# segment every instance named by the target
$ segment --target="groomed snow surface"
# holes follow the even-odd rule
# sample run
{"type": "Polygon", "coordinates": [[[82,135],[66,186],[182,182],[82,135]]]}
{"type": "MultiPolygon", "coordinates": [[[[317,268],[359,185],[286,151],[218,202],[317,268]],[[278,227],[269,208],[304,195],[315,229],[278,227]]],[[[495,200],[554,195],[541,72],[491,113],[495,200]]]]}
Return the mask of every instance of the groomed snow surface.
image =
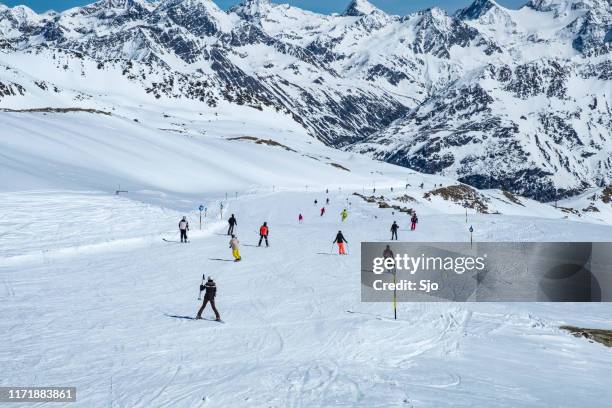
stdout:
{"type": "Polygon", "coordinates": [[[423,175],[324,147],[301,134],[277,130],[273,120],[243,127],[232,120],[168,118],[180,132],[168,132],[169,125],[139,111],[139,122],[114,116],[75,114],[3,114],[0,165],[2,174],[0,200],[0,386],[77,386],[77,401],[72,407],[605,407],[612,398],[610,372],[611,350],[557,329],[560,324],[609,328],[612,307],[608,304],[399,304],[398,321],[393,321],[391,305],[360,302],[360,241],[387,241],[392,220],[399,221],[401,241],[466,241],[469,225],[474,225],[476,241],[607,241],[612,235],[612,227],[603,219],[573,216],[527,199],[514,206],[495,191],[486,192],[490,207],[503,214],[476,214],[457,205],[438,198],[425,200],[422,193],[453,180],[423,175]],[[409,205],[420,215],[417,231],[408,232],[408,217],[363,201],[352,192],[370,194],[375,183],[378,194],[390,198],[408,194],[417,200],[409,205]],[[198,288],[203,273],[214,277],[218,286],[217,305],[225,323],[191,320],[199,307],[198,288]],[[225,230],[228,213],[236,213],[243,262],[233,263],[225,230]],[[350,256],[336,256],[331,242],[340,228],[349,242],[350,256]],[[177,223],[186,214],[192,227],[188,245],[178,242],[177,223]],[[256,247],[259,227],[266,220],[270,227],[270,248],[256,247]],[[243,135],[275,140],[294,150],[245,140],[226,140],[243,135]],[[197,207],[201,203],[208,208],[203,229],[199,231],[197,207]],[[331,201],[323,218],[318,211],[328,195],[331,201]],[[342,224],[339,211],[348,206],[349,218],[342,224]],[[118,184],[130,192],[118,196],[113,193],[118,184]],[[219,213],[220,199],[225,203],[223,219],[219,213]],[[328,164],[350,167],[350,172],[328,164]]]}
{"type": "MultiPolygon", "coordinates": [[[[0,337],[2,344],[2,385],[69,385],[78,387],[78,402],[70,405],[82,407],[321,407],[344,406],[381,407],[549,407],[602,406],[612,395],[609,384],[611,350],[564,333],[557,328],[562,323],[603,327],[609,322],[610,306],[603,304],[400,304],[398,321],[392,321],[391,305],[360,303],[359,241],[388,239],[390,222],[397,217],[401,225],[400,239],[414,241],[467,239],[463,215],[446,215],[419,205],[420,222],[416,233],[407,231],[408,220],[352,198],[349,219],[343,224],[338,216],[346,201],[346,194],[333,191],[327,214],[321,218],[312,200],[323,200],[325,193],[287,192],[246,195],[230,201],[228,209],[237,215],[243,262],[232,263],[225,223],[213,212],[200,233],[196,215],[190,213],[191,243],[168,243],[161,239],[177,240],[176,225],[183,213],[101,193],[50,192],[2,193],[2,315],[0,337]],[[225,323],[189,320],[198,310],[197,292],[202,273],[213,276],[219,285],[217,303],[225,323]],[[350,242],[350,256],[331,255],[333,237],[340,227],[350,242]],[[269,222],[271,248],[256,247],[258,225],[265,220],[269,222]],[[300,210],[306,219],[301,226],[296,219],[300,210]]],[[[556,237],[606,239],[611,228],[568,221],[551,222],[529,217],[470,215],[468,220],[476,226],[476,238],[507,240],[556,237]]],[[[210,308],[204,316],[212,319],[210,308]]]]}

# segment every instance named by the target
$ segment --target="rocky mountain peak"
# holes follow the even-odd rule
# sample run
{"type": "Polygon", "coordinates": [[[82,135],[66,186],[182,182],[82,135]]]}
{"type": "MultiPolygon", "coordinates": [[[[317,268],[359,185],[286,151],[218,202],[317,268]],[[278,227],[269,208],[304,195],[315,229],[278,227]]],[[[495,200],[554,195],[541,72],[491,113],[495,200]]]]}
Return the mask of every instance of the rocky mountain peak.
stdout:
{"type": "Polygon", "coordinates": [[[373,14],[374,13],[385,13],[379,9],[366,0],[352,0],[342,15],[347,16],[352,16],[356,17],[373,14]]]}
{"type": "Polygon", "coordinates": [[[493,0],[475,0],[471,5],[465,8],[458,10],[456,14],[456,17],[463,20],[472,20],[477,19],[488,12],[490,9],[500,6],[493,0]]]}
{"type": "Polygon", "coordinates": [[[33,10],[26,6],[22,5],[18,5],[14,7],[10,8],[0,3],[0,16],[9,16],[18,21],[22,23],[32,20],[37,20],[38,16],[33,10]]]}
{"type": "Polygon", "coordinates": [[[574,10],[579,10],[590,11],[595,9],[606,10],[609,14],[612,10],[612,0],[530,0],[525,6],[541,12],[554,12],[558,14],[570,12],[574,10]]]}
{"type": "Polygon", "coordinates": [[[265,16],[273,5],[269,0],[243,0],[241,3],[231,8],[230,11],[235,13],[244,18],[248,20],[257,19],[265,16]]]}

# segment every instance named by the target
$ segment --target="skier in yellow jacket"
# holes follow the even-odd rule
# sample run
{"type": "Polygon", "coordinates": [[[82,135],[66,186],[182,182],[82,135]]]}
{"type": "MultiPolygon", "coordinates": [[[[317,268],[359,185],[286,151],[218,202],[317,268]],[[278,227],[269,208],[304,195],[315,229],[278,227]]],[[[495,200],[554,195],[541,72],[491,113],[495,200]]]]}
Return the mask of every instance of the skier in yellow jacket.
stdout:
{"type": "Polygon", "coordinates": [[[241,257],[239,247],[239,241],[237,237],[238,236],[232,235],[232,237],[229,243],[229,247],[232,249],[232,253],[235,262],[241,261],[241,257]]]}

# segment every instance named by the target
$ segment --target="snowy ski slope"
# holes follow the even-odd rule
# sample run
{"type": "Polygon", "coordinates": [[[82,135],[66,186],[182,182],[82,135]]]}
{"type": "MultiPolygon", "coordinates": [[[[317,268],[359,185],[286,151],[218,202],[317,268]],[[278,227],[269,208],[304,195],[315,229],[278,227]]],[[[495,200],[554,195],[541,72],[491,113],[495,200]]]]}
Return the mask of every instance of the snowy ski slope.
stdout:
{"type": "MultiPolygon", "coordinates": [[[[327,215],[320,218],[312,200],[324,198],[325,193],[287,192],[245,195],[229,202],[229,211],[236,213],[244,262],[232,263],[224,222],[207,220],[204,231],[193,231],[190,244],[166,243],[160,238],[176,239],[175,225],[182,213],[169,208],[158,208],[101,193],[51,192],[2,194],[3,214],[17,223],[3,239],[2,278],[2,384],[62,384],[78,386],[78,407],[321,407],[344,406],[378,407],[395,406],[434,407],[550,407],[599,406],[609,398],[610,350],[559,331],[561,323],[606,327],[611,309],[605,304],[400,304],[398,321],[392,321],[391,305],[359,303],[359,241],[388,239],[388,226],[395,217],[401,223],[400,240],[466,240],[466,226],[463,214],[451,215],[417,204],[421,222],[414,234],[407,231],[408,220],[352,198],[348,222],[341,224],[339,215],[347,195],[333,191],[327,215]],[[226,324],[189,320],[198,309],[197,292],[201,273],[214,276],[219,288],[217,305],[226,324]],[[29,226],[22,211],[23,199],[38,207],[51,207],[50,219],[36,219],[29,226]],[[340,227],[349,241],[351,254],[346,257],[330,255],[331,241],[340,227]],[[258,227],[265,219],[270,225],[271,248],[255,248],[258,227]],[[303,225],[297,223],[298,210],[306,216],[303,225]]],[[[476,240],[608,239],[611,227],[578,222],[513,216],[469,215],[469,222],[476,226],[476,240]]],[[[194,214],[189,215],[191,224],[197,230],[194,214]]]]}
{"type": "Polygon", "coordinates": [[[82,113],[3,113],[0,143],[0,306],[0,385],[68,385],[78,387],[76,407],[543,407],[603,406],[612,399],[610,384],[610,349],[573,337],[557,328],[562,324],[607,328],[612,307],[606,304],[400,304],[398,321],[393,321],[390,305],[360,303],[359,242],[388,240],[391,221],[399,221],[401,241],[463,241],[469,239],[467,230],[472,224],[478,241],[608,241],[612,235],[609,219],[600,214],[564,212],[549,205],[519,198],[521,204],[512,203],[498,191],[482,191],[493,214],[478,214],[463,207],[439,198],[423,199],[424,192],[456,183],[451,179],[421,174],[323,146],[270,112],[264,112],[258,121],[230,112],[220,117],[177,109],[166,112],[120,110],[111,116],[82,113]],[[217,305],[226,324],[189,320],[196,314],[198,287],[202,274],[214,276],[218,286],[217,305]],[[392,201],[407,193],[421,220],[415,233],[408,231],[408,217],[363,201],[352,192],[371,194],[373,188],[392,201]],[[232,263],[225,220],[228,213],[236,213],[243,262],[232,263]],[[178,239],[176,226],[182,214],[188,216],[192,229],[189,244],[166,242],[178,239]],[[350,256],[334,256],[331,242],[339,228],[349,241],[350,256]],[[270,248],[256,248],[258,226],[266,220],[270,227],[270,248]],[[199,231],[197,207],[201,203],[208,207],[203,230],[199,231]],[[246,136],[275,141],[291,149],[247,139],[227,140],[246,136]],[[319,208],[328,195],[331,201],[325,216],[319,217],[319,208]],[[349,219],[341,223],[340,211],[348,205],[349,219]],[[119,184],[130,193],[115,196],[119,184]],[[225,202],[223,220],[219,214],[219,201],[225,202]],[[299,212],[306,218],[303,224],[296,222],[299,212]]]}

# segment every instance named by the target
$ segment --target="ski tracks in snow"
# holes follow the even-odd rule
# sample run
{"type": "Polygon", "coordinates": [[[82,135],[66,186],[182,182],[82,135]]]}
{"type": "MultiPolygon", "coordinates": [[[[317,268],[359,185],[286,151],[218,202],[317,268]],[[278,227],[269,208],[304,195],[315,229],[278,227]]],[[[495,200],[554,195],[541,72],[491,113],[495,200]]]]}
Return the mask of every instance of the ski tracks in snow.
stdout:
{"type": "Polygon", "coordinates": [[[351,406],[359,403],[364,396],[357,382],[353,380],[348,376],[343,374],[340,367],[337,362],[331,361],[315,361],[310,364],[295,369],[287,374],[286,379],[288,385],[286,401],[286,406],[292,408],[315,407],[323,407],[335,405],[340,401],[344,405],[351,406]]]}
{"type": "MultiPolygon", "coordinates": [[[[423,304],[399,303],[397,321],[393,321],[391,304],[360,303],[360,241],[387,233],[391,214],[378,219],[360,214],[376,210],[356,200],[348,220],[342,224],[333,205],[324,218],[302,209],[325,196],[292,192],[261,197],[253,195],[232,202],[231,210],[238,218],[241,242],[257,242],[259,225],[267,220],[271,231],[271,248],[243,246],[243,262],[213,262],[208,258],[229,258],[228,236],[194,234],[192,244],[168,245],[159,240],[124,251],[117,248],[104,252],[78,251],[65,258],[48,257],[48,262],[23,269],[23,263],[6,268],[0,288],[5,314],[3,343],[8,344],[7,354],[19,356],[16,360],[0,360],[7,373],[24,385],[38,380],[55,384],[68,377],[82,392],[75,406],[152,407],[317,407],[348,406],[371,407],[440,407],[477,405],[491,407],[505,406],[528,407],[546,400],[550,390],[578,382],[581,402],[592,405],[605,373],[609,372],[609,358],[597,347],[558,332],[558,323],[539,316],[569,312],[576,321],[585,317],[559,305],[495,305],[432,303],[423,304]],[[217,306],[226,324],[167,318],[164,314],[194,316],[201,302],[196,299],[202,273],[214,276],[218,286],[217,306]],[[352,244],[350,256],[319,256],[317,252],[329,252],[333,238],[340,228],[352,244]],[[553,376],[560,368],[567,372],[580,372],[580,376],[566,380],[553,376]],[[539,371],[524,373],[525,357],[538,364],[539,371]],[[296,221],[298,210],[307,217],[302,225],[296,221]]],[[[404,232],[409,240],[465,239],[466,224],[461,216],[430,215],[418,208],[422,221],[414,233],[404,232]]],[[[132,217],[144,208],[113,198],[111,215],[97,214],[97,221],[124,220],[123,209],[132,217]]],[[[50,249],[98,243],[99,235],[85,231],[80,236],[59,237],[60,244],[50,249]]],[[[498,225],[512,226],[512,220],[499,216],[495,225],[477,224],[479,233],[506,234],[498,225]]],[[[71,204],[63,217],[83,220],[91,207],[71,204]]],[[[1,255],[17,256],[48,247],[45,239],[22,253],[15,244],[1,255]]],[[[159,232],[176,228],[177,214],[165,209],[168,225],[159,222],[159,232]]],[[[593,305],[585,315],[604,320],[606,313],[593,305]]],[[[138,238],[123,235],[118,228],[108,227],[116,240],[138,238]]],[[[220,231],[224,224],[208,224],[208,231],[220,231]]],[[[49,223],[45,227],[54,235],[58,225],[49,223]]],[[[547,405],[562,406],[565,400],[560,398],[547,405]]],[[[343,198],[332,195],[332,203],[342,203],[343,198]]],[[[53,211],[62,215],[59,202],[53,211]]],[[[51,194],[56,201],[67,198],[51,194]]]]}

